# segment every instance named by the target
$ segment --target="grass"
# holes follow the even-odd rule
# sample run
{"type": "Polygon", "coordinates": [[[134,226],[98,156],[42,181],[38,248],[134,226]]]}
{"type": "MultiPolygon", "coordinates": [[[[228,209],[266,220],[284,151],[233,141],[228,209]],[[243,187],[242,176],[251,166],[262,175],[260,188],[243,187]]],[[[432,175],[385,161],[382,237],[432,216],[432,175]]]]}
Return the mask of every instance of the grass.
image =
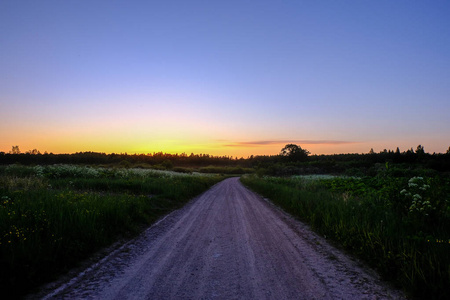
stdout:
{"type": "Polygon", "coordinates": [[[449,192],[449,178],[421,178],[429,184],[429,189],[421,190],[421,200],[431,202],[431,208],[418,211],[412,207],[412,196],[408,197],[405,192],[401,193],[404,189],[411,191],[422,186],[411,185],[416,179],[383,176],[362,178],[331,178],[314,180],[301,178],[285,178],[246,176],[241,178],[243,183],[271,200],[288,212],[311,225],[313,229],[342,246],[364,260],[379,271],[384,277],[402,288],[413,297],[423,299],[450,299],[450,211],[448,198],[449,192]]]}
{"type": "Polygon", "coordinates": [[[100,248],[112,243],[122,236],[132,236],[167,213],[184,205],[188,200],[204,191],[224,177],[216,176],[205,176],[181,174],[173,172],[136,169],[116,169],[77,167],[68,165],[27,167],[13,165],[0,168],[0,285],[5,294],[20,297],[34,288],[68,270],[100,248]]]}
{"type": "Polygon", "coordinates": [[[202,167],[197,170],[201,173],[215,173],[220,174],[239,175],[249,173],[253,173],[255,169],[249,168],[244,168],[239,166],[235,167],[231,167],[213,166],[209,166],[205,167],[202,167]]]}

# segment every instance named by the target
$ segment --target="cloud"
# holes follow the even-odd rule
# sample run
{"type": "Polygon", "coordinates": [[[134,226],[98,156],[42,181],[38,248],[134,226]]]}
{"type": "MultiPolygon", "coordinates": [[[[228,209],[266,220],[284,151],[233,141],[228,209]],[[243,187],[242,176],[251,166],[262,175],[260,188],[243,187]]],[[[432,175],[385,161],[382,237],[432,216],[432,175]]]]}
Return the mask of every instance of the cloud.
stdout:
{"type": "Polygon", "coordinates": [[[348,141],[328,140],[262,140],[260,141],[248,141],[232,142],[222,145],[228,147],[255,147],[271,145],[282,145],[288,144],[311,145],[331,145],[352,144],[357,142],[348,141]]]}

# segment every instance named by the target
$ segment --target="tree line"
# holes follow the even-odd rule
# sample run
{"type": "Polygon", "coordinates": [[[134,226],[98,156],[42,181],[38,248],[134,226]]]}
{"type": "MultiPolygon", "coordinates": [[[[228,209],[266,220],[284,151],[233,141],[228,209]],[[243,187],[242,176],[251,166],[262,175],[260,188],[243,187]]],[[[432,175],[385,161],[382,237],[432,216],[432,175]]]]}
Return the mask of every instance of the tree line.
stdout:
{"type": "Polygon", "coordinates": [[[386,149],[377,153],[370,149],[369,153],[355,154],[311,155],[309,151],[296,144],[286,144],[277,155],[250,156],[246,158],[240,158],[229,156],[215,156],[207,154],[174,154],[159,152],[140,154],[88,152],[78,152],[70,154],[64,154],[42,153],[37,149],[21,152],[19,146],[13,146],[9,152],[0,152],[0,164],[4,165],[17,163],[26,165],[49,164],[78,164],[115,165],[144,167],[163,166],[168,169],[175,167],[194,167],[215,166],[232,167],[239,166],[249,168],[269,168],[276,166],[287,168],[297,168],[297,172],[309,173],[332,172],[342,172],[350,168],[369,168],[376,164],[406,164],[419,166],[440,171],[450,171],[450,146],[445,154],[438,153],[428,154],[422,145],[418,145],[416,149],[412,148],[402,152],[398,147],[395,151],[386,149]]]}

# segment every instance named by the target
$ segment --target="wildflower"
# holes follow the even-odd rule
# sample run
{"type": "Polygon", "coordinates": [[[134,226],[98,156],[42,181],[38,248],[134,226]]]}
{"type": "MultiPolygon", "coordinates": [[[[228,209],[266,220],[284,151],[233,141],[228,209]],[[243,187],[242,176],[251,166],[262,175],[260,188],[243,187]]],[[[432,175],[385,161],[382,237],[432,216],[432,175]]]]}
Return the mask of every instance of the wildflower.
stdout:
{"type": "Polygon", "coordinates": [[[423,181],[423,177],[412,177],[409,181],[409,183],[415,183],[413,182],[423,181]]]}

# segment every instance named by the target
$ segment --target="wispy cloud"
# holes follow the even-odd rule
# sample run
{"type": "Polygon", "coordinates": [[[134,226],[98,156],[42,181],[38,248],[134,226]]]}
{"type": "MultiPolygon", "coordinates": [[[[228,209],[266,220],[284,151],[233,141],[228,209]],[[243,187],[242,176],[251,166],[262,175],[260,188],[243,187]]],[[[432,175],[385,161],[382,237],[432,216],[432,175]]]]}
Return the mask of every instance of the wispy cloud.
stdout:
{"type": "Polygon", "coordinates": [[[255,147],[271,145],[299,144],[300,145],[314,145],[318,144],[323,145],[329,145],[352,144],[357,142],[350,141],[328,140],[262,140],[260,141],[246,141],[230,142],[222,145],[228,147],[255,147]]]}

